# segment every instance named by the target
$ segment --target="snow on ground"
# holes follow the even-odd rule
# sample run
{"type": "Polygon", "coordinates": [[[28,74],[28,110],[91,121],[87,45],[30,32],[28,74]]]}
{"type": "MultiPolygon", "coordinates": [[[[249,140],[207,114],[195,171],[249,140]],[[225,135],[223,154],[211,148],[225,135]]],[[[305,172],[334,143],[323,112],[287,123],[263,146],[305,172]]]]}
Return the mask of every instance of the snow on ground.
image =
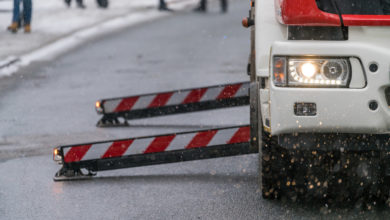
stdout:
{"type": "MultiPolygon", "coordinates": [[[[158,0],[110,0],[110,4],[108,9],[102,9],[98,7],[95,0],[83,0],[87,7],[85,10],[77,8],[74,0],[72,5],[69,9],[62,0],[33,0],[33,8],[32,33],[25,35],[22,29],[16,34],[12,34],[6,30],[7,26],[11,23],[13,2],[12,0],[0,0],[0,70],[0,75],[9,75],[17,69],[16,67],[2,68],[8,61],[16,59],[26,54],[29,55],[27,61],[23,61],[25,65],[34,60],[31,52],[55,42],[57,43],[55,53],[66,50],[66,47],[76,46],[78,42],[58,45],[59,39],[71,40],[69,37],[76,32],[89,29],[88,33],[83,33],[82,37],[91,37],[100,33],[97,29],[99,29],[99,24],[105,23],[112,28],[106,28],[102,32],[112,31],[123,26],[169,14],[166,12],[158,12],[156,9],[158,5],[158,0]],[[118,18],[124,18],[122,22],[119,22],[118,18]],[[138,14],[138,16],[130,16],[134,14],[138,14]],[[145,15],[144,19],[141,15],[145,15]]],[[[189,4],[195,4],[197,0],[167,0],[171,8],[175,9],[179,9],[189,4]]],[[[50,56],[50,52],[53,51],[53,46],[44,52],[41,48],[39,53],[33,55],[42,57],[42,54],[45,53],[50,56]]]]}

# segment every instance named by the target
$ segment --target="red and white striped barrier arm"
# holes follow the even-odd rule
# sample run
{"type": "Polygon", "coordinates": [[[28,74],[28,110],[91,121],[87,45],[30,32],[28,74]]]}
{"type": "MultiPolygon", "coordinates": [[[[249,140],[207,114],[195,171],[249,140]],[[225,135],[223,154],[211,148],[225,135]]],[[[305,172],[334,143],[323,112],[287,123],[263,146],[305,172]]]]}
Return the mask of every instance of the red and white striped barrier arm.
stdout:
{"type": "Polygon", "coordinates": [[[245,143],[250,141],[250,126],[243,126],[241,127],[226,128],[220,129],[215,129],[190,133],[186,133],[172,134],[152,137],[136,138],[131,139],[105,142],[90,144],[85,144],[61,147],[64,155],[63,161],[66,163],[71,163],[91,160],[111,158],[138,155],[142,155],[172,151],[199,148],[204,148],[229,144],[230,145],[241,143],[245,143]]]}
{"type": "Polygon", "coordinates": [[[231,98],[235,98],[248,96],[248,93],[250,82],[241,82],[243,83],[230,84],[217,86],[175,91],[153,94],[111,99],[102,100],[101,104],[106,114],[135,110],[157,108],[162,107],[188,104],[200,102],[214,101],[218,101],[231,98]]]}

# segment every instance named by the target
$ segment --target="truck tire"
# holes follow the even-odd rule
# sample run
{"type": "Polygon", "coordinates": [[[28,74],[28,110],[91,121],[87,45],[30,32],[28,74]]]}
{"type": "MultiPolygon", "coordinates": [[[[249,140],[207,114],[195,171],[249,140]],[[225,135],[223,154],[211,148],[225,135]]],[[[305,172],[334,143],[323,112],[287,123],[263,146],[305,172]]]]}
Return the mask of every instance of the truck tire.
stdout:
{"type": "Polygon", "coordinates": [[[267,133],[263,131],[260,157],[261,167],[261,187],[263,199],[274,199],[285,198],[291,201],[295,201],[300,198],[307,202],[313,199],[319,199],[328,201],[341,203],[346,202],[356,202],[356,207],[358,207],[358,203],[364,204],[389,202],[389,188],[386,183],[385,177],[381,171],[379,156],[369,152],[358,152],[322,151],[288,150],[278,145],[277,138],[271,136],[267,133]]]}
{"type": "Polygon", "coordinates": [[[294,191],[289,191],[289,186],[293,187],[294,184],[293,181],[289,181],[289,169],[287,161],[288,155],[285,149],[279,146],[278,145],[276,139],[271,137],[267,132],[263,132],[262,137],[262,143],[259,149],[261,157],[259,159],[259,163],[261,163],[261,185],[262,197],[266,199],[279,199],[283,195],[289,195],[293,200],[295,196],[294,191]]]}
{"type": "Polygon", "coordinates": [[[263,128],[262,117],[260,113],[261,110],[259,92],[259,82],[257,81],[251,83],[250,90],[250,114],[251,136],[251,148],[259,148],[259,184],[263,198],[270,199],[279,198],[282,192],[284,184],[286,186],[287,174],[287,153],[277,143],[277,139],[270,137],[269,133],[265,132],[263,128]]]}
{"type": "Polygon", "coordinates": [[[273,155],[271,150],[271,146],[267,137],[266,138],[267,134],[263,132],[263,138],[261,146],[259,146],[259,165],[260,185],[263,199],[272,199],[277,198],[278,194],[279,194],[276,189],[274,185],[274,177],[272,171],[272,163],[271,158],[275,155],[273,155]]]}

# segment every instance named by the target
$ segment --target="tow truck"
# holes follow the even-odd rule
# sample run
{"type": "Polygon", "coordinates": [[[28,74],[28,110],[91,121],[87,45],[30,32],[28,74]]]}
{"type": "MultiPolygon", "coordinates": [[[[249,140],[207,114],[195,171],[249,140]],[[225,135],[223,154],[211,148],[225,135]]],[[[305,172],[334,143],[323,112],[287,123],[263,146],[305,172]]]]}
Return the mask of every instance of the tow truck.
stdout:
{"type": "Polygon", "coordinates": [[[55,181],[79,179],[93,176],[98,171],[246,154],[258,153],[260,185],[263,198],[272,199],[284,196],[293,199],[305,195],[329,199],[353,200],[363,196],[387,199],[389,195],[388,183],[390,174],[390,10],[390,0],[367,1],[363,0],[251,0],[249,16],[243,19],[243,26],[251,28],[251,48],[248,69],[251,81],[217,86],[99,100],[96,104],[96,111],[103,116],[97,126],[128,126],[128,121],[137,118],[145,118],[246,105],[250,106],[250,125],[171,134],[61,146],[54,148],[54,160],[63,166],[54,177],[55,181]]]}

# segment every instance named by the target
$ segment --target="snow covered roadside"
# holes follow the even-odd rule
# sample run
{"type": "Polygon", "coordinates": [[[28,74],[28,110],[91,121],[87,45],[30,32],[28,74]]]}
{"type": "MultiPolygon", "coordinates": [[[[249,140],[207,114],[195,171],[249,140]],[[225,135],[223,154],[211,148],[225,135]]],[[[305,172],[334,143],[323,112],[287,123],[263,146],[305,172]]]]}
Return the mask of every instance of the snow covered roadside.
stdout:
{"type": "MultiPolygon", "coordinates": [[[[5,28],[10,24],[11,18],[12,0],[0,0],[0,77],[12,75],[21,67],[28,65],[32,62],[51,59],[65,52],[82,44],[92,38],[142,22],[170,15],[170,12],[160,12],[157,10],[158,0],[110,0],[110,5],[108,9],[101,9],[97,7],[95,0],[84,0],[87,7],[85,10],[79,9],[74,6],[67,8],[62,0],[33,0],[33,10],[32,33],[24,34],[22,29],[16,34],[9,33],[5,28]]],[[[168,0],[169,7],[175,10],[179,10],[191,5],[195,5],[199,0],[168,0]]]]}

